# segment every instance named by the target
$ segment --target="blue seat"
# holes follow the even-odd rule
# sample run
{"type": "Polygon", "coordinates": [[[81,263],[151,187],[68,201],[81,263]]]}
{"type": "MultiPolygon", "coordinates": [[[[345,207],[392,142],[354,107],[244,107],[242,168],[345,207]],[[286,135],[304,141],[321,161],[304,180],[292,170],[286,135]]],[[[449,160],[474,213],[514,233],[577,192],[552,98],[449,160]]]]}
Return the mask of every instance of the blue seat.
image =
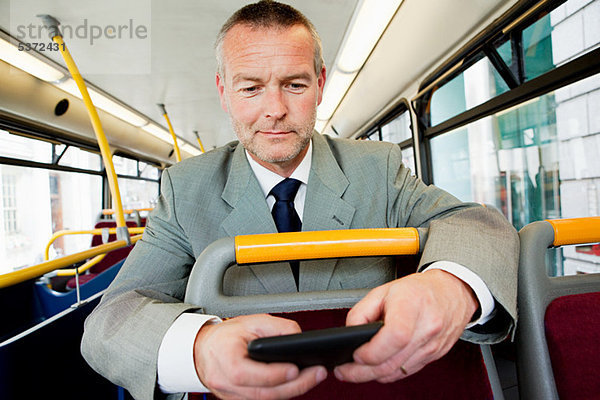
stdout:
{"type": "MultiPolygon", "coordinates": [[[[77,294],[74,290],[66,292],[58,292],[51,289],[43,282],[36,282],[35,287],[35,293],[39,299],[44,317],[48,318],[68,308],[73,304],[77,302],[77,294]]],[[[84,284],[80,285],[80,293],[81,299],[86,299],[108,287],[115,277],[123,264],[125,260],[121,260],[109,268],[100,273],[84,284]]]]}

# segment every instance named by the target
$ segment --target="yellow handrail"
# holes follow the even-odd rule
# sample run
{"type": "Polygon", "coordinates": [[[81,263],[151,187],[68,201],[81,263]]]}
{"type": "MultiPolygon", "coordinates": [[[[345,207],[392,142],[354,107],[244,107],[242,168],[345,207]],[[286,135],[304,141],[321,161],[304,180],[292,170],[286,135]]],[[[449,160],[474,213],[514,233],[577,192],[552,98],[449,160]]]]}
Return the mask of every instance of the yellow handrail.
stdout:
{"type": "MultiPolygon", "coordinates": [[[[85,230],[61,230],[54,233],[51,237],[45,249],[44,255],[44,259],[46,262],[49,258],[49,251],[50,247],[55,240],[60,237],[67,235],[87,234],[100,235],[107,229],[108,229],[109,234],[116,234],[117,230],[116,228],[95,228],[97,229],[85,230]]],[[[144,227],[130,227],[127,231],[131,234],[139,234],[144,232],[144,227]]]]}
{"type": "MultiPolygon", "coordinates": [[[[45,262],[18,270],[0,275],[0,288],[11,286],[45,274],[53,270],[69,266],[95,256],[109,252],[129,245],[124,239],[94,247],[84,251],[45,262]]],[[[141,239],[142,235],[131,237],[131,245],[141,239]]]]}
{"type": "Polygon", "coordinates": [[[285,260],[329,258],[341,254],[348,257],[405,254],[419,254],[419,234],[417,228],[387,228],[385,229],[366,229],[294,232],[273,234],[239,235],[235,237],[235,251],[237,263],[271,262],[285,260]]]}
{"type": "Polygon", "coordinates": [[[163,115],[163,116],[166,120],[167,123],[174,143],[174,147],[176,154],[176,158],[177,162],[181,162],[181,155],[180,150],[178,144],[177,138],[165,107],[164,104],[158,104],[159,108],[161,108],[163,115]]]}
{"type": "MultiPolygon", "coordinates": [[[[137,212],[146,211],[151,211],[154,209],[151,207],[147,208],[129,209],[125,209],[123,210],[124,214],[131,214],[137,211],[137,212]]],[[[102,215],[111,215],[115,214],[115,210],[111,209],[103,209],[102,211],[102,215]]]]}
{"type": "Polygon", "coordinates": [[[112,160],[112,155],[96,109],[91,99],[84,81],[78,69],[63,40],[62,36],[56,35],[51,39],[60,46],[58,47],[64,59],[68,69],[76,83],[81,93],[84,103],[86,107],[97,139],[107,174],[108,181],[117,214],[117,227],[125,227],[126,225],[117,178],[112,160]]]}
{"type": "Polygon", "coordinates": [[[56,276],[73,276],[77,274],[81,274],[83,273],[92,267],[97,264],[105,258],[106,254],[100,254],[85,263],[78,268],[68,269],[62,269],[56,270],[56,276]]]}
{"type": "Polygon", "coordinates": [[[547,220],[552,226],[554,230],[554,240],[553,245],[557,246],[577,244],[594,243],[600,242],[600,216],[596,217],[575,218],[567,219],[561,219],[547,220]]]}

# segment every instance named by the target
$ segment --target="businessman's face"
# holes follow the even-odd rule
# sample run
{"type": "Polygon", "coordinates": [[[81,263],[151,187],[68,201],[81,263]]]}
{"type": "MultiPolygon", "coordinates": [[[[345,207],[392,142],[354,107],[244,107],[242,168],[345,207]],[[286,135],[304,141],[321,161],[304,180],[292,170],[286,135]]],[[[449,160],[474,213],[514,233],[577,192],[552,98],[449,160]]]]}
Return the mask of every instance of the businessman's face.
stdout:
{"type": "Polygon", "coordinates": [[[304,157],[314,128],[317,106],[321,101],[325,78],[325,67],[317,74],[314,68],[314,44],[309,32],[302,26],[280,29],[269,28],[253,29],[246,25],[236,25],[228,32],[223,43],[223,75],[218,74],[216,79],[223,109],[230,115],[234,129],[240,141],[251,155],[260,163],[269,168],[268,164],[294,164],[304,157]]]}

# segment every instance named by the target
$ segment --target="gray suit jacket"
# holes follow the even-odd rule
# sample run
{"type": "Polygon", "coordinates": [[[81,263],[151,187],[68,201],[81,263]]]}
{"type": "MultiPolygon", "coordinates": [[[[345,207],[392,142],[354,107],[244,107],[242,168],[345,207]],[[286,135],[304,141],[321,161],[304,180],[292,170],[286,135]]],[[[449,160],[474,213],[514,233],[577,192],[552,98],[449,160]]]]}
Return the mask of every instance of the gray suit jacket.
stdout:
{"type": "MultiPolygon", "coordinates": [[[[208,244],[222,237],[258,233],[276,233],[276,228],[263,194],[245,156],[243,147],[235,141],[225,146],[200,156],[183,161],[164,171],[159,202],[149,219],[143,238],[137,244],[97,308],[86,321],[81,352],[93,368],[115,383],[125,387],[139,400],[161,396],[156,388],[156,371],[158,348],[167,329],[180,314],[197,310],[198,306],[182,303],[189,274],[196,258],[208,244]]],[[[399,147],[388,143],[333,139],[316,134],[313,138],[313,158],[307,189],[302,231],[341,229],[429,226],[428,240],[420,262],[419,269],[439,259],[456,262],[476,272],[489,287],[507,323],[478,332],[466,331],[462,339],[481,342],[499,341],[508,335],[516,322],[516,290],[518,239],[515,231],[500,213],[474,204],[465,204],[438,188],[424,184],[403,167],[399,147]]],[[[391,260],[384,258],[351,259],[302,262],[300,269],[300,291],[374,287],[393,279],[395,273],[391,260]]],[[[296,291],[294,280],[288,264],[269,264],[230,269],[224,280],[225,292],[232,295],[264,294],[296,291]]]]}

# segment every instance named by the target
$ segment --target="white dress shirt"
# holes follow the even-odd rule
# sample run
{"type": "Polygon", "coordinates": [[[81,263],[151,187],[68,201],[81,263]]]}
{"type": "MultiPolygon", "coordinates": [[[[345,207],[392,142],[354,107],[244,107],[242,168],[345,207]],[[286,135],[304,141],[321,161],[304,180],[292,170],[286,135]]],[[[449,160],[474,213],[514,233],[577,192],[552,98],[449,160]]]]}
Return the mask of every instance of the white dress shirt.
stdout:
{"type": "MultiPolygon", "coordinates": [[[[163,338],[158,355],[158,386],[165,393],[190,392],[209,392],[197,376],[194,362],[193,345],[198,332],[205,323],[217,323],[222,320],[216,316],[191,313],[185,313],[176,319],[163,338]]],[[[440,269],[450,273],[462,280],[471,287],[479,301],[481,311],[479,319],[470,323],[467,328],[479,324],[483,324],[493,316],[494,302],[492,295],[483,281],[474,273],[464,266],[448,261],[439,261],[431,264],[424,270],[433,269],[440,269]]],[[[303,213],[308,180],[312,159],[312,142],[310,142],[308,150],[304,158],[289,178],[298,179],[301,183],[294,200],[295,209],[301,221],[303,220],[303,213]]],[[[246,152],[246,156],[264,194],[269,208],[272,209],[275,202],[274,196],[269,194],[272,188],[281,182],[284,178],[262,166],[257,162],[246,152]]]]}

